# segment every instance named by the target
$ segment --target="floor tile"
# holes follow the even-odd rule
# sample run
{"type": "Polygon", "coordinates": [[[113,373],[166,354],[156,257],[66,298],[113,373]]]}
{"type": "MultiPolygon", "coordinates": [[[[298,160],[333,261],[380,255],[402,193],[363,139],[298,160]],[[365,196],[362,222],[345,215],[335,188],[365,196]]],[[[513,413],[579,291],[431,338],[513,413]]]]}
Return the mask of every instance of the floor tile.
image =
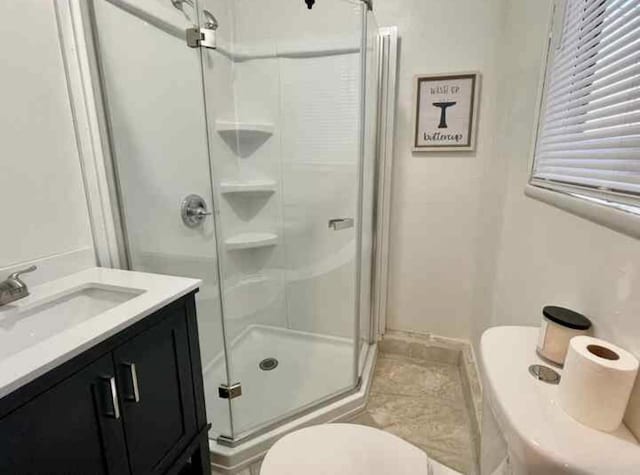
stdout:
{"type": "Polygon", "coordinates": [[[354,418],[351,422],[381,429],[396,435],[425,451],[431,459],[464,474],[472,474],[475,460],[471,427],[468,411],[464,401],[460,376],[457,366],[423,360],[396,354],[379,353],[368,402],[365,410],[354,418]]]}
{"type": "Polygon", "coordinates": [[[381,354],[377,360],[371,391],[375,393],[397,394],[405,396],[431,396],[458,402],[464,401],[459,371],[457,366],[439,363],[433,363],[418,359],[381,354]]]}
{"type": "Polygon", "coordinates": [[[464,408],[451,405],[441,399],[426,397],[406,397],[394,395],[373,394],[368,404],[367,411],[377,426],[382,429],[394,434],[427,451],[432,448],[444,451],[468,453],[471,449],[471,442],[468,417],[464,408]]]}

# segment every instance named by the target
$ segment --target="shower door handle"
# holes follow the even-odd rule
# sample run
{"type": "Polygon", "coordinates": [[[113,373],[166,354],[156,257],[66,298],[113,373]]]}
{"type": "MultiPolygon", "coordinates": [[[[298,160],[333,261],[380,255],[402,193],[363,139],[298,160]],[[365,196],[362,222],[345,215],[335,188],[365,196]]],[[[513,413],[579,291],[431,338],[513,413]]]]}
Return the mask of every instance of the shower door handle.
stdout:
{"type": "Polygon", "coordinates": [[[354,226],[354,218],[333,218],[335,219],[330,219],[328,223],[328,227],[333,229],[335,231],[350,228],[354,226]]]}

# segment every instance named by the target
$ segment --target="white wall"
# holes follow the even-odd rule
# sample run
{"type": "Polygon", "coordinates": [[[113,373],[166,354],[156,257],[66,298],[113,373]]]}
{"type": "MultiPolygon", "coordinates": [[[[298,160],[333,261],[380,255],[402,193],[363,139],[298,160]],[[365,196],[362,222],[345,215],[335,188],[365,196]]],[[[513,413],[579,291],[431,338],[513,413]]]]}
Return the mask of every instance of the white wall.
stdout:
{"type": "Polygon", "coordinates": [[[564,305],[585,313],[594,321],[596,334],[615,341],[640,355],[640,243],[636,240],[523,195],[528,175],[540,77],[543,68],[551,1],[494,1],[394,0],[376,2],[376,16],[381,25],[398,25],[401,38],[399,103],[393,190],[389,310],[388,327],[470,338],[476,343],[487,326],[505,324],[538,324],[544,304],[564,305]],[[476,154],[415,154],[410,151],[413,74],[476,69],[484,74],[477,150],[476,154]]]}
{"type": "Polygon", "coordinates": [[[493,272],[493,253],[485,243],[493,243],[492,235],[499,224],[499,204],[504,183],[505,168],[493,152],[495,129],[495,103],[499,98],[495,68],[497,39],[501,28],[505,2],[498,0],[469,1],[457,0],[382,0],[375,3],[375,14],[380,25],[398,25],[400,38],[399,81],[391,218],[388,318],[388,327],[434,333],[452,337],[470,337],[471,322],[480,301],[484,301],[486,293],[477,289],[477,272],[489,275],[493,272]],[[468,153],[411,153],[414,75],[463,71],[478,70],[482,75],[477,151],[468,153]]]}
{"type": "Polygon", "coordinates": [[[509,163],[508,191],[506,196],[495,292],[495,308],[488,324],[538,324],[543,306],[549,304],[564,305],[584,313],[593,320],[595,333],[599,336],[614,341],[640,356],[640,241],[524,196],[523,189],[527,181],[536,103],[533,94],[522,94],[522,90],[534,91],[541,66],[541,46],[531,46],[545,43],[548,2],[514,2],[509,12],[508,42],[511,46],[510,61],[505,62],[504,72],[513,84],[510,101],[504,104],[504,114],[509,115],[513,124],[503,152],[509,163]],[[521,35],[524,30],[530,31],[529,36],[521,35]]]}
{"type": "MultiPolygon", "coordinates": [[[[543,56],[546,42],[551,0],[538,2],[510,2],[503,34],[500,71],[504,80],[504,99],[500,104],[500,119],[506,134],[497,151],[509,165],[507,185],[499,242],[493,304],[489,312],[479,314],[474,326],[474,344],[485,328],[496,325],[539,325],[542,306],[553,304],[569,307],[587,315],[594,324],[594,334],[621,346],[640,356],[640,241],[525,196],[523,190],[528,178],[537,103],[535,91],[544,65],[543,56]]],[[[636,384],[625,422],[640,435],[640,379],[636,384]]]]}
{"type": "Polygon", "coordinates": [[[0,90],[0,180],[0,279],[9,269],[35,261],[42,266],[40,270],[24,279],[32,284],[86,267],[95,263],[91,233],[71,112],[53,2],[31,0],[19,2],[0,2],[0,76],[2,80],[0,90]]]}

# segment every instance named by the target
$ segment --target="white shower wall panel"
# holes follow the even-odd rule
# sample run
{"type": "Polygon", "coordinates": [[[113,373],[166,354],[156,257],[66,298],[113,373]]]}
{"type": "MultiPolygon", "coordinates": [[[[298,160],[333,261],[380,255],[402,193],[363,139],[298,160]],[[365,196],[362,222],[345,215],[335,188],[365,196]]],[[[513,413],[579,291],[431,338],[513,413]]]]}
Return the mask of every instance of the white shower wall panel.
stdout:
{"type": "Polygon", "coordinates": [[[356,227],[336,232],[327,227],[332,218],[357,218],[358,168],[360,132],[360,86],[361,6],[355,4],[345,16],[345,3],[337,1],[318,2],[311,11],[301,2],[278,0],[253,1],[238,0],[233,3],[233,44],[231,48],[235,115],[217,119],[229,119],[240,124],[267,124],[272,126],[272,136],[237,135],[235,143],[227,137],[226,149],[236,152],[213,160],[226,162],[214,169],[216,183],[230,178],[240,181],[274,181],[276,191],[269,197],[220,197],[220,218],[225,236],[243,232],[268,232],[278,235],[278,244],[268,249],[225,252],[224,259],[225,297],[226,329],[232,339],[248,323],[266,324],[340,336],[352,336],[354,332],[356,227]],[[262,309],[248,296],[252,287],[264,298],[262,309]]]}
{"type": "Polygon", "coordinates": [[[237,52],[252,53],[288,53],[292,51],[310,51],[322,48],[341,46],[360,48],[362,4],[354,2],[348,7],[349,0],[330,0],[316,1],[313,7],[310,11],[303,0],[235,0],[235,44],[237,52]]]}
{"type": "Polygon", "coordinates": [[[247,233],[269,233],[277,236],[277,245],[251,249],[225,250],[223,268],[226,330],[228,338],[232,339],[248,325],[254,324],[287,326],[284,286],[284,254],[282,222],[282,206],[280,188],[281,173],[279,115],[279,73],[277,60],[233,62],[231,69],[234,98],[234,112],[227,115],[216,115],[217,119],[237,124],[237,132],[216,132],[216,141],[213,146],[214,180],[218,191],[216,195],[220,212],[217,216],[223,240],[247,233]],[[246,183],[263,182],[274,183],[274,193],[221,193],[220,183],[246,183]],[[253,132],[241,129],[252,124],[268,124],[271,129],[271,133],[253,132]],[[222,156],[216,157],[217,149],[222,149],[222,156]]]}

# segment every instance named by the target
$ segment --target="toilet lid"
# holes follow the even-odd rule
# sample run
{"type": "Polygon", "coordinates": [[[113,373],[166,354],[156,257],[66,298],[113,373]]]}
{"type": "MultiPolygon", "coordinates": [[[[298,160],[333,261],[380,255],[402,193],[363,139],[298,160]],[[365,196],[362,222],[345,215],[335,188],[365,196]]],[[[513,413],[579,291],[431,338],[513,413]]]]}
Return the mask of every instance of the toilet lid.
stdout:
{"type": "Polygon", "coordinates": [[[370,427],[353,424],[325,424],[302,429],[287,435],[274,444],[265,457],[259,474],[264,475],[419,475],[428,473],[428,457],[423,451],[392,434],[370,427]]]}

